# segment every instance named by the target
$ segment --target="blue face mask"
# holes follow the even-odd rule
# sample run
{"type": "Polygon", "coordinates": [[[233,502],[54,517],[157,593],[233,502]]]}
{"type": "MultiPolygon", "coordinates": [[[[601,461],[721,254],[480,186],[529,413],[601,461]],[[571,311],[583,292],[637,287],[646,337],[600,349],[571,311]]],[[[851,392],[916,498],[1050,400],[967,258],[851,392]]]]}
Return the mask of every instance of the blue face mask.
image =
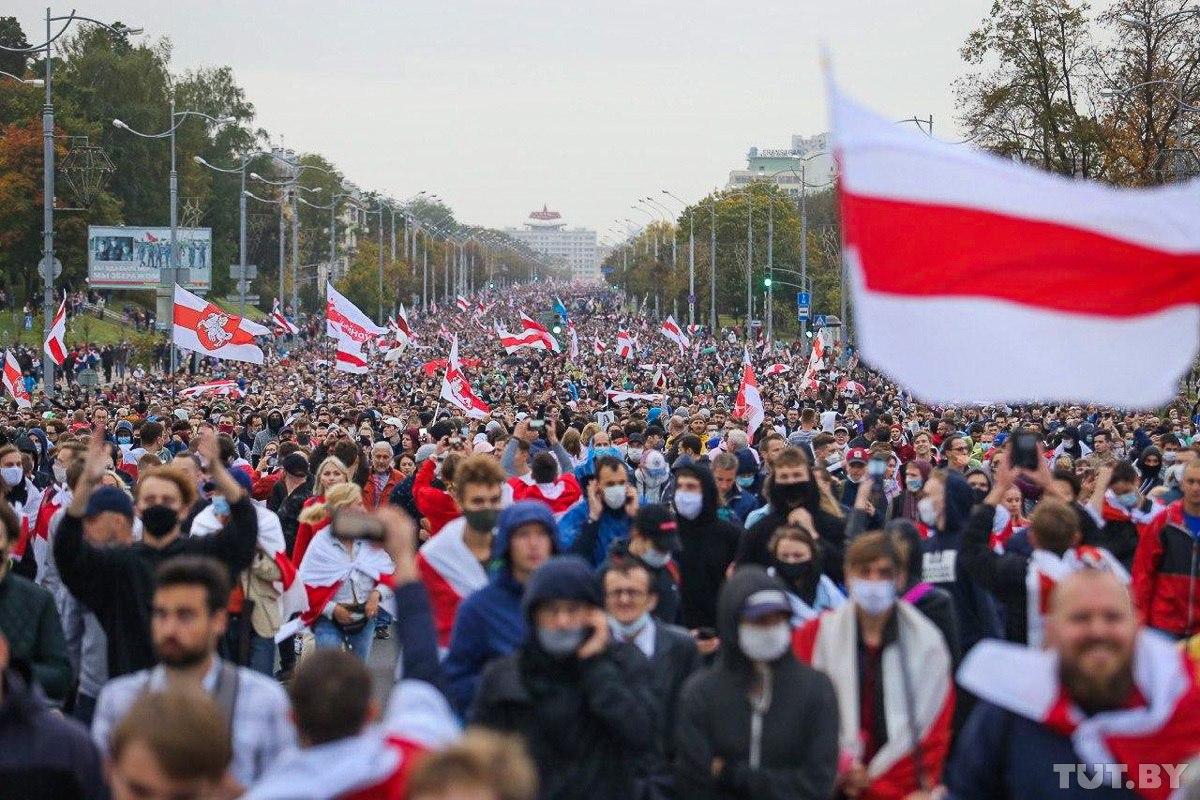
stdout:
{"type": "Polygon", "coordinates": [[[906,478],[906,487],[911,492],[915,492],[920,491],[923,485],[923,479],[918,477],[919,478],[906,478]]]}
{"type": "Polygon", "coordinates": [[[602,446],[593,450],[593,456],[595,460],[603,457],[610,456],[623,461],[623,456],[620,450],[615,447],[609,446],[602,446]]]}
{"type": "Polygon", "coordinates": [[[1138,491],[1131,491],[1126,493],[1120,494],[1115,496],[1115,499],[1118,504],[1128,509],[1132,508],[1137,504],[1139,497],[1138,491]]]}
{"type": "Polygon", "coordinates": [[[131,437],[127,436],[117,436],[116,439],[118,444],[127,444],[131,443],[131,437]]]}
{"type": "Polygon", "coordinates": [[[741,488],[745,489],[750,488],[753,484],[755,479],[753,475],[738,475],[735,480],[737,485],[741,488]]]}
{"type": "Polygon", "coordinates": [[[213,496],[211,503],[214,514],[218,516],[226,516],[230,514],[230,506],[228,500],[222,495],[213,496]]]}

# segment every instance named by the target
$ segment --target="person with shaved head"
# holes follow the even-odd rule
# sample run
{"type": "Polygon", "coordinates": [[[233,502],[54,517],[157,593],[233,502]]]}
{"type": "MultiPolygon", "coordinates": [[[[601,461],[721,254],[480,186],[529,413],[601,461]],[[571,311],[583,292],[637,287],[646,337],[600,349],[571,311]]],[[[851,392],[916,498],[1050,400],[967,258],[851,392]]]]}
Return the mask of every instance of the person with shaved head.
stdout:
{"type": "Polygon", "coordinates": [[[1083,569],[1063,578],[1050,594],[1046,626],[1046,649],[1038,650],[1006,642],[984,641],[968,655],[958,673],[959,685],[981,698],[961,732],[945,776],[948,789],[954,798],[1115,797],[1165,797],[1184,780],[1185,765],[1200,751],[1200,687],[1189,659],[1178,651],[1171,639],[1140,625],[1128,587],[1110,571],[1083,569]]]}

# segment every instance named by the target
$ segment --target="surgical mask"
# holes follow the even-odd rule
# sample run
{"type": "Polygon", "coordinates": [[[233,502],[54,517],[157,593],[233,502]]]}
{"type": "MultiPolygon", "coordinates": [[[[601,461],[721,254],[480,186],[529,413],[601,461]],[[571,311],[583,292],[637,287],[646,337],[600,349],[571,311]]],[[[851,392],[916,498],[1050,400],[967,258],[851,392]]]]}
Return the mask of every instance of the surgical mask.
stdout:
{"type": "Polygon", "coordinates": [[[467,524],[472,530],[479,531],[490,531],[495,528],[498,520],[499,512],[497,509],[486,508],[472,511],[464,511],[463,514],[467,524]]]}
{"type": "Polygon", "coordinates": [[[59,463],[54,463],[52,466],[52,471],[55,482],[61,484],[65,483],[67,480],[67,468],[59,463]]]}
{"type": "Polygon", "coordinates": [[[652,547],[645,551],[640,557],[643,562],[653,568],[661,568],[665,566],[670,559],[670,552],[660,551],[652,547]]]}
{"type": "Polygon", "coordinates": [[[772,662],[784,655],[791,644],[791,627],[784,621],[768,627],[745,624],[738,625],[738,643],[741,650],[750,660],[758,662],[772,662]]]}
{"type": "Polygon", "coordinates": [[[9,466],[0,468],[0,477],[8,487],[14,487],[18,485],[22,482],[24,475],[24,470],[22,466],[9,466]]]}
{"type": "Polygon", "coordinates": [[[1173,451],[1164,451],[1162,455],[1163,463],[1167,464],[1171,464],[1175,462],[1177,457],[1177,453],[1173,451]]]}
{"type": "Polygon", "coordinates": [[[644,470],[645,474],[648,479],[655,483],[662,482],[668,476],[669,470],[667,467],[658,467],[644,470]]]}
{"type": "Polygon", "coordinates": [[[919,477],[915,478],[907,478],[905,483],[907,488],[910,492],[914,492],[920,491],[923,486],[923,479],[919,477]]]}
{"type": "Polygon", "coordinates": [[[932,498],[926,497],[919,500],[917,506],[918,515],[922,523],[930,527],[936,527],[938,520],[938,515],[935,507],[932,498]]]}
{"type": "Polygon", "coordinates": [[[627,499],[626,486],[622,484],[612,486],[604,487],[602,491],[603,499],[604,504],[610,509],[614,511],[621,509],[625,504],[627,499]]]}
{"type": "Polygon", "coordinates": [[[626,453],[628,461],[632,464],[636,464],[640,463],[643,453],[643,448],[629,448],[626,453]]]}
{"type": "Polygon", "coordinates": [[[738,475],[735,479],[737,486],[743,489],[747,489],[753,486],[755,478],[755,475],[738,475]]]}
{"type": "Polygon", "coordinates": [[[1116,502],[1123,507],[1128,508],[1132,508],[1137,504],[1139,497],[1138,491],[1131,491],[1126,493],[1115,495],[1116,502]]]}
{"type": "Polygon", "coordinates": [[[851,599],[859,605],[868,615],[879,616],[888,611],[894,604],[896,600],[896,586],[894,582],[889,580],[873,580],[850,578],[847,584],[851,599]]]}
{"type": "Polygon", "coordinates": [[[584,642],[586,633],[583,627],[560,630],[552,629],[538,628],[536,634],[538,642],[542,649],[553,658],[564,659],[574,654],[584,642]]]}
{"type": "Polygon", "coordinates": [[[130,436],[119,435],[116,438],[117,443],[120,445],[125,445],[130,444],[132,440],[130,436]]]}
{"type": "Polygon", "coordinates": [[[674,499],[675,508],[678,514],[686,519],[693,520],[697,518],[702,510],[703,502],[703,495],[698,492],[676,492],[674,499]]]}
{"type": "Polygon", "coordinates": [[[178,512],[170,507],[161,504],[148,507],[141,512],[141,520],[145,533],[152,537],[156,538],[164,536],[174,529],[178,523],[178,512]]]}
{"type": "Polygon", "coordinates": [[[213,497],[211,503],[213,509],[213,513],[219,517],[230,515],[230,506],[228,500],[222,495],[218,495],[213,497]]]}
{"type": "Polygon", "coordinates": [[[650,621],[650,613],[646,611],[631,623],[623,623],[613,617],[609,616],[609,625],[616,637],[623,641],[627,641],[632,639],[638,635],[646,626],[650,621]]]}

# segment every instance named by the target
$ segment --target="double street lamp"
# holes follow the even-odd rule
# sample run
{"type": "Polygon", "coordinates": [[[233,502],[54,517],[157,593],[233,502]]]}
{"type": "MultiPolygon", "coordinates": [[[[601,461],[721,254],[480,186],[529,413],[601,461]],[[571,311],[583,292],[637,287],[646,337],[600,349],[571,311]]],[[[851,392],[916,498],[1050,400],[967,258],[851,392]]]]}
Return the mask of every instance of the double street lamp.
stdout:
{"type": "MultiPolygon", "coordinates": [[[[114,119],[112,125],[144,139],[170,139],[170,168],[169,185],[170,207],[170,234],[169,265],[160,271],[160,282],[158,291],[157,322],[160,330],[168,330],[168,321],[172,316],[174,287],[179,280],[177,233],[178,177],[176,159],[176,132],[188,117],[197,117],[215,125],[231,124],[237,121],[232,116],[214,117],[205,113],[192,110],[176,111],[174,96],[170,101],[170,126],[165,132],[147,133],[134,129],[119,119],[114,119]]],[[[170,349],[170,366],[171,376],[175,374],[177,362],[177,351],[173,344],[170,349]]],[[[209,262],[211,268],[211,252],[209,262]]]]}
{"type": "MultiPolygon", "coordinates": [[[[54,199],[55,195],[54,110],[52,96],[52,44],[66,33],[74,22],[84,22],[95,25],[121,36],[142,34],[142,29],[125,27],[118,23],[110,24],[72,12],[65,16],[52,16],[48,7],[46,13],[46,40],[40,44],[22,48],[16,48],[0,45],[2,51],[26,55],[44,52],[44,78],[40,81],[16,78],[26,84],[44,86],[45,96],[42,118],[43,152],[43,254],[41,268],[44,288],[43,299],[43,335],[48,339],[56,309],[54,303],[54,199]],[[52,32],[53,23],[63,23],[56,34],[52,32]]],[[[48,398],[54,398],[55,366],[52,360],[43,359],[44,390],[48,398]]]]}

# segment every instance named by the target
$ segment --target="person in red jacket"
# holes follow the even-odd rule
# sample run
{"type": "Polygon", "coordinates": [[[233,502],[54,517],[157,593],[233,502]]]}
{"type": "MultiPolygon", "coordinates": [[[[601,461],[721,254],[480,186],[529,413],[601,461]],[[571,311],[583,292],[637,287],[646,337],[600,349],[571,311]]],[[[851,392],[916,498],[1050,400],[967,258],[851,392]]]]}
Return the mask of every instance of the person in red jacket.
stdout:
{"type": "Polygon", "coordinates": [[[452,495],[454,471],[463,455],[456,452],[446,453],[444,440],[438,444],[438,450],[434,458],[427,458],[418,470],[413,480],[413,494],[416,507],[423,517],[422,525],[428,524],[428,531],[430,536],[436,535],[446,523],[460,515],[459,506],[452,495]],[[445,488],[434,487],[435,469],[445,488]]]}
{"type": "Polygon", "coordinates": [[[557,517],[563,514],[581,498],[582,494],[580,486],[574,474],[569,472],[559,475],[559,463],[554,454],[548,451],[543,451],[534,456],[530,464],[530,473],[527,479],[523,477],[510,478],[508,482],[512,490],[514,502],[528,499],[540,501],[549,506],[553,514],[557,517]]]}
{"type": "Polygon", "coordinates": [[[370,469],[363,489],[364,505],[371,512],[388,502],[393,490],[404,479],[404,475],[393,467],[394,450],[388,441],[377,441],[370,447],[370,469]]]}
{"type": "Polygon", "coordinates": [[[1141,527],[1132,570],[1132,588],[1135,605],[1144,623],[1177,638],[1185,638],[1200,631],[1200,584],[1197,579],[1200,569],[1200,461],[1193,460],[1186,465],[1180,479],[1182,497],[1141,527]]]}

